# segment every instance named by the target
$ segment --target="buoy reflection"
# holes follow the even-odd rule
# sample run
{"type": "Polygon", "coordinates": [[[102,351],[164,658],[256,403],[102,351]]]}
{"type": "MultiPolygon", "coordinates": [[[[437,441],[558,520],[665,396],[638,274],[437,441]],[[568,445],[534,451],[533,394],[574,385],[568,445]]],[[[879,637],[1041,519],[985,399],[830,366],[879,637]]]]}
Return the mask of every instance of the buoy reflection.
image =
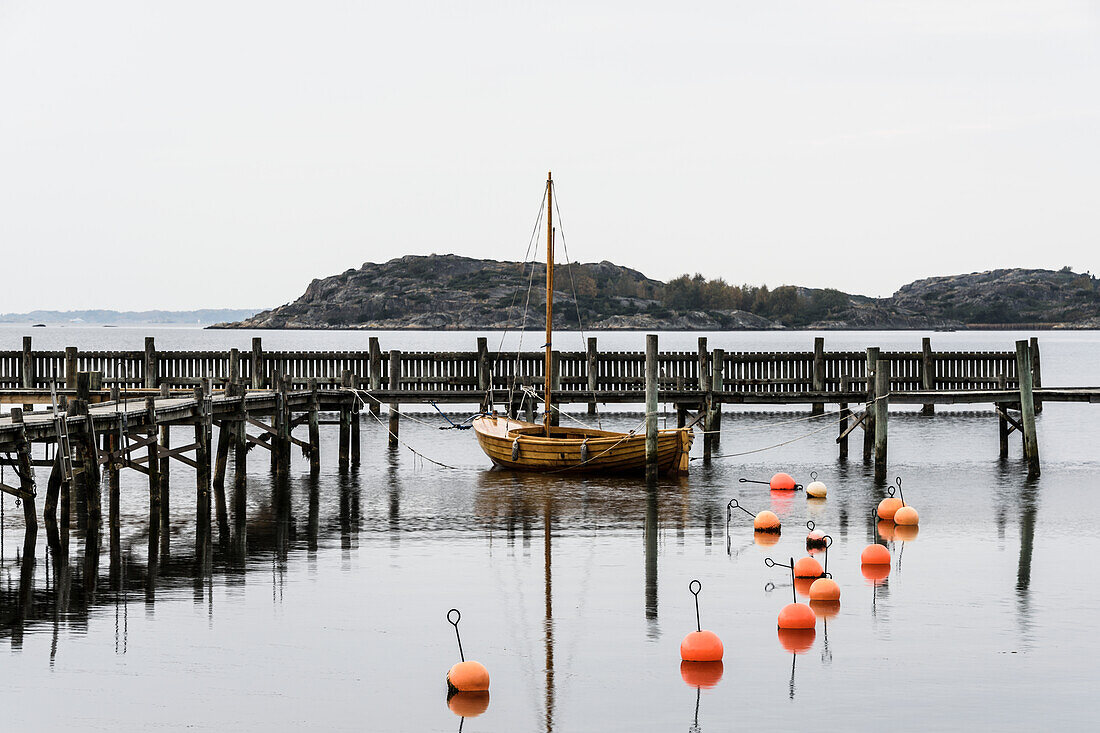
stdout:
{"type": "Polygon", "coordinates": [[[715,687],[722,678],[724,669],[723,662],[719,661],[682,661],[680,667],[682,679],[689,686],[708,689],[715,687]]]}

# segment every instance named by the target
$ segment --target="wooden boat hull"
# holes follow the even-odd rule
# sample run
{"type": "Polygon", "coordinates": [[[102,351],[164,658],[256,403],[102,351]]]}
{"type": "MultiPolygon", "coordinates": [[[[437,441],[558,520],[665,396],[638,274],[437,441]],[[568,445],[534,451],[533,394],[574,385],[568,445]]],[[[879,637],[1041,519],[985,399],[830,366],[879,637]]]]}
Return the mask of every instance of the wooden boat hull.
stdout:
{"type": "MultiPolygon", "coordinates": [[[[543,426],[499,416],[483,415],[474,419],[472,423],[482,449],[495,465],[512,470],[543,472],[624,473],[644,471],[646,466],[645,435],[585,429],[553,428],[551,437],[545,436],[543,426]],[[587,442],[587,459],[582,455],[587,442]]],[[[658,431],[658,471],[686,473],[693,434],[690,429],[671,429],[658,431]]]]}

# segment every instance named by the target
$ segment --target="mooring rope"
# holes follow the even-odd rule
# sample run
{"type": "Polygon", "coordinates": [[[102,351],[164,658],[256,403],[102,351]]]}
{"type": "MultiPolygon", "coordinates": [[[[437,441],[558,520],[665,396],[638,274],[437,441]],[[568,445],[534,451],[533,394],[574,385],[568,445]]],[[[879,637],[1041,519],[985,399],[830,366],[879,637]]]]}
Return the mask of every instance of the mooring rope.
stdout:
{"type": "MultiPolygon", "coordinates": [[[[367,403],[359,394],[360,389],[350,388],[362,405],[367,408],[367,413],[377,422],[384,427],[389,435],[400,444],[421,459],[446,469],[455,470],[463,470],[458,467],[452,466],[430,458],[410,446],[397,435],[390,430],[388,426],[382,421],[380,417],[371,412],[367,403]]],[[[416,421],[426,425],[423,421],[416,421]]]]}
{"type": "MultiPolygon", "coordinates": [[[[812,431],[788,440],[772,445],[751,450],[733,453],[723,454],[711,457],[712,459],[743,456],[780,448],[832,428],[848,418],[847,417],[832,421],[821,427],[812,431]]],[[[885,399],[889,395],[882,395],[864,404],[864,413],[878,400],[885,399]]],[[[692,461],[706,459],[705,455],[690,458],[692,461]]]]}

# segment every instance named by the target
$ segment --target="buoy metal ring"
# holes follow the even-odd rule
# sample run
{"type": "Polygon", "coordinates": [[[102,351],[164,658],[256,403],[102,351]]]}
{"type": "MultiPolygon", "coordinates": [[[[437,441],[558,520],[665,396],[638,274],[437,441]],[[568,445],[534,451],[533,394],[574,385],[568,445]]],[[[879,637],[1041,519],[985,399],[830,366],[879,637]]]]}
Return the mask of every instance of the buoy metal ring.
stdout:
{"type": "Polygon", "coordinates": [[[812,471],[810,472],[811,482],[818,480],[817,479],[818,474],[816,471],[812,471]]]}
{"type": "Polygon", "coordinates": [[[814,521],[809,519],[806,523],[808,530],[812,532],[815,529],[816,525],[814,521]]]}
{"type": "Polygon", "coordinates": [[[459,610],[455,608],[451,608],[447,613],[447,619],[452,625],[457,626],[461,618],[461,614],[459,610]],[[455,618],[452,620],[452,614],[455,614],[455,618]]]}
{"type": "Polygon", "coordinates": [[[768,557],[767,556],[764,560],[765,565],[770,568],[776,566],[777,564],[772,558],[768,557]]]}
{"type": "Polygon", "coordinates": [[[697,596],[701,590],[701,585],[700,581],[696,579],[697,580],[692,580],[689,584],[689,590],[693,595],[697,596]]]}

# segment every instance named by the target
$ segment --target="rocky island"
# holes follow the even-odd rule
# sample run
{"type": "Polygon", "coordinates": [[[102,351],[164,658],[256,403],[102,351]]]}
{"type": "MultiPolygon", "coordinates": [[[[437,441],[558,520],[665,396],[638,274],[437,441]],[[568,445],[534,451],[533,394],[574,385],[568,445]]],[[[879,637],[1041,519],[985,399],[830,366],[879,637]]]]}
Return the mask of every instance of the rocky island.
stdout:
{"type": "MultiPolygon", "coordinates": [[[[880,298],[788,285],[777,287],[727,284],[724,280],[685,275],[663,283],[635,270],[604,261],[555,268],[555,328],[689,330],[836,329],[911,329],[1030,326],[1100,328],[1100,284],[1095,277],[1070,270],[1010,269],[923,279],[904,286],[890,297],[880,298]]],[[[382,263],[369,263],[334,276],[313,280],[299,299],[239,321],[216,324],[213,328],[463,330],[544,327],[544,264],[472,259],[455,255],[409,255],[382,263]]]]}

